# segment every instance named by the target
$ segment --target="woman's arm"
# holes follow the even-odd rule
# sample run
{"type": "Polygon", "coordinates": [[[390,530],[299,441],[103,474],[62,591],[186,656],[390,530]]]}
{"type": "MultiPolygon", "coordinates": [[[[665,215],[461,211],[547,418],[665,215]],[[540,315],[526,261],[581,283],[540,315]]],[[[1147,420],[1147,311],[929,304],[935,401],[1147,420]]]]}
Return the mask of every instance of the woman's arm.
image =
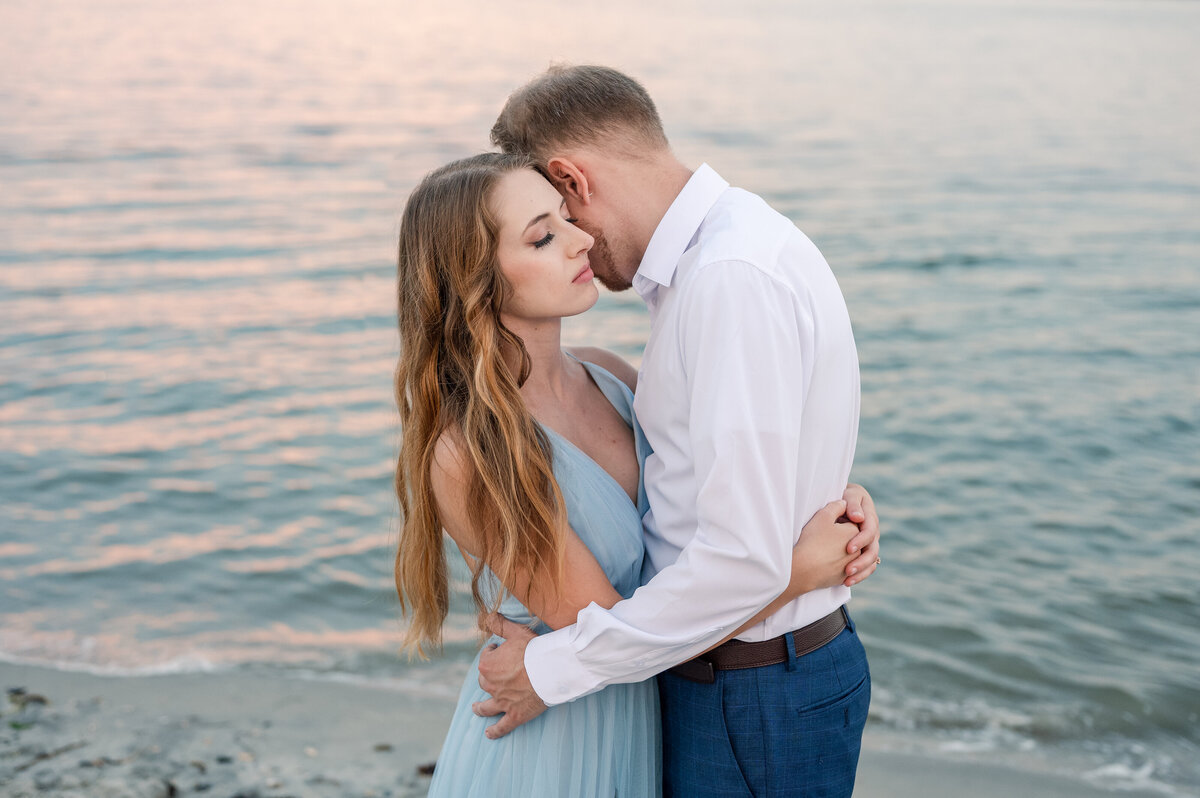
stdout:
{"type": "MultiPolygon", "coordinates": [[[[555,630],[574,623],[579,611],[593,602],[608,610],[621,599],[590,551],[570,528],[564,528],[564,563],[560,589],[555,596],[548,573],[515,573],[505,587],[540,620],[555,630]]],[[[465,459],[460,454],[452,433],[447,432],[442,435],[435,446],[431,479],[434,497],[443,526],[470,564],[483,549],[481,533],[474,525],[468,509],[468,473],[465,459]]]]}

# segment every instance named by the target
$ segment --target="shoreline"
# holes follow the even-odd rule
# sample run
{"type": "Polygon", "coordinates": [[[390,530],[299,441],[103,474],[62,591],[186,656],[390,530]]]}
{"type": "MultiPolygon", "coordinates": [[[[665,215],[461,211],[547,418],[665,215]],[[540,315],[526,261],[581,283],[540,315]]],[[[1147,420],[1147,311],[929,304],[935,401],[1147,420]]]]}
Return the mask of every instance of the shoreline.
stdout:
{"type": "MultiPolygon", "coordinates": [[[[436,760],[450,718],[452,699],[422,697],[366,684],[232,672],[111,676],[0,662],[0,684],[6,691],[23,687],[22,709],[8,696],[0,700],[0,791],[12,798],[162,798],[209,795],[225,798],[283,798],[287,796],[370,796],[374,798],[416,798],[425,795],[429,781],[421,769],[436,760]]],[[[974,796],[1051,795],[1063,798],[1097,798],[1119,794],[1068,778],[960,756],[947,758],[887,750],[900,737],[867,730],[855,794],[861,798],[974,796]]],[[[1126,798],[1149,798],[1163,793],[1120,790],[1126,798]]]]}

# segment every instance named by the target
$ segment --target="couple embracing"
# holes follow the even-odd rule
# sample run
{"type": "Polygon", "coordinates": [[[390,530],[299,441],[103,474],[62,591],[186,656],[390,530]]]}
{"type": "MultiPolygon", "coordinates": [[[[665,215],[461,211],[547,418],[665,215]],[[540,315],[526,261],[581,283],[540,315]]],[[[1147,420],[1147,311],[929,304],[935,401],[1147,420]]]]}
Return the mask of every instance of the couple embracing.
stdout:
{"type": "Polygon", "coordinates": [[[395,383],[404,434],[396,481],[403,519],[395,578],[415,646],[438,645],[450,595],[443,530],[471,568],[473,594],[494,634],[467,676],[429,792],[432,798],[849,796],[871,692],[866,657],[846,608],[852,586],[878,565],[878,519],[866,491],[848,483],[859,423],[859,373],[849,316],[837,283],[819,250],[792,224],[753,194],[731,187],[707,164],[691,171],[672,154],[654,104],[639,83],[608,67],[555,67],[511,95],[491,133],[500,150],[446,165],[427,176],[409,198],[401,223],[398,266],[401,355],[395,383]],[[561,319],[588,310],[599,298],[593,277],[612,290],[635,289],[648,307],[652,327],[639,371],[606,350],[561,348],[561,319]]]}

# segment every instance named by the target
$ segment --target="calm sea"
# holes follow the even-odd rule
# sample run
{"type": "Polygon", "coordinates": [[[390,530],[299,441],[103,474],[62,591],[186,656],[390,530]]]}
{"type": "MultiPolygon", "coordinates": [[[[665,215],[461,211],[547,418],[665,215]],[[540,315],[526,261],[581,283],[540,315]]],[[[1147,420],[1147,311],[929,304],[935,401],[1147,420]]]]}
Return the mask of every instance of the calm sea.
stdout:
{"type": "MultiPolygon", "coordinates": [[[[1068,771],[1105,788],[1146,787],[1190,795],[1200,781],[1200,197],[1200,4],[1192,2],[765,2],[451,2],[434,5],[383,0],[185,3],[177,2],[4,2],[0,13],[0,278],[0,657],[118,674],[249,667],[315,678],[370,680],[442,697],[448,708],[474,646],[470,608],[459,581],[445,661],[413,666],[397,654],[401,626],[390,577],[397,516],[390,480],[398,434],[390,387],[395,356],[393,251],[399,210],[415,181],[434,165],[486,148],[486,132],[508,91],[555,59],[610,63],[642,78],[657,99],[678,154],[764,195],[817,241],[839,276],[855,322],[863,370],[863,415],[855,478],[874,491],[886,528],[883,568],[854,599],[876,682],[869,730],[889,745],[1068,771]]],[[[648,322],[636,296],[606,295],[567,335],[638,358],[648,322]]]]}

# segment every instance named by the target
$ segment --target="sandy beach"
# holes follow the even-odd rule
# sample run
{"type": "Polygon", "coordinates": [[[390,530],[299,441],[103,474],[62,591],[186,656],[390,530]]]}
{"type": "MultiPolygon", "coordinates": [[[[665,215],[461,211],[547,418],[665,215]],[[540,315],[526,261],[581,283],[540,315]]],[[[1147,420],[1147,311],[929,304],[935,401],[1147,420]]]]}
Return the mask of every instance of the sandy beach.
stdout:
{"type": "MultiPolygon", "coordinates": [[[[376,687],[323,680],[284,679],[243,673],[174,674],[130,677],[111,677],[0,662],[0,682],[7,691],[0,732],[0,793],[9,798],[124,798],[161,798],[198,795],[243,798],[350,796],[399,798],[426,794],[428,765],[435,761],[452,709],[444,698],[426,699],[376,687]]],[[[1052,775],[1032,773],[991,763],[896,753],[868,732],[856,795],[872,798],[887,796],[1055,796],[1083,798],[1114,794],[1052,775]]]]}

